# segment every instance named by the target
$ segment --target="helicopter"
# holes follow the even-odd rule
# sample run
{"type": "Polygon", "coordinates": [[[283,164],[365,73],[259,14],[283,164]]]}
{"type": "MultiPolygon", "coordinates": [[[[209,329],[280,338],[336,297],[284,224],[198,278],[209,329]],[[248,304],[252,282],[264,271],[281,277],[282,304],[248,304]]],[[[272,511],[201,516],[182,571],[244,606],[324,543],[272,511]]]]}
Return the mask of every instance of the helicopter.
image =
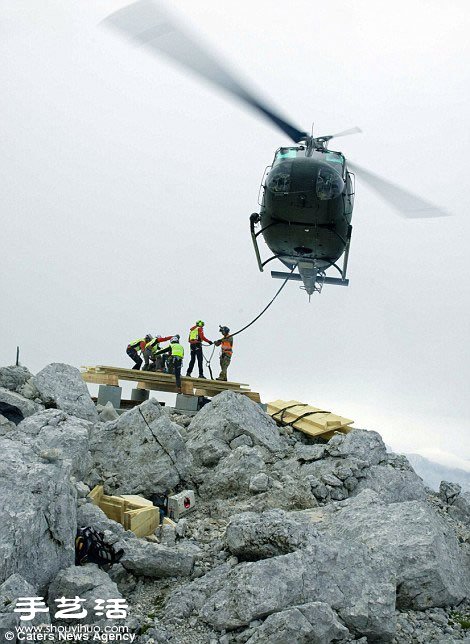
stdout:
{"type": "Polygon", "coordinates": [[[299,281],[309,297],[316,292],[320,293],[324,284],[348,286],[347,270],[352,232],[351,222],[354,204],[356,174],[404,217],[417,218],[444,216],[448,214],[427,201],[378,175],[346,160],[342,152],[328,150],[331,139],[360,132],[358,126],[332,135],[314,136],[295,126],[252,91],[198,41],[178,25],[177,21],[167,13],[164,2],[153,0],[138,0],[107,17],[103,22],[125,34],[134,44],[147,47],[154,53],[165,56],[235,97],[255,110],[286,134],[294,144],[281,146],[276,150],[273,161],[265,170],[260,189],[259,210],[249,217],[250,232],[259,270],[263,272],[265,265],[277,258],[289,271],[271,271],[272,278],[299,281]],[[258,240],[260,234],[273,255],[262,261],[258,240]],[[325,275],[330,268],[336,271],[335,276],[325,275]]]}

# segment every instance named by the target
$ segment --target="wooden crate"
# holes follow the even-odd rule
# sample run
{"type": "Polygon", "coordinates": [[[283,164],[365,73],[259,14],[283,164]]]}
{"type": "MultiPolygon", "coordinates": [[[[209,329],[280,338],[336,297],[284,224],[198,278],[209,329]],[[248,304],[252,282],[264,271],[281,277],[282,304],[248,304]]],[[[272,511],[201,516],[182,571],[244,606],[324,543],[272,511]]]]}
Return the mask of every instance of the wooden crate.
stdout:
{"type": "Polygon", "coordinates": [[[133,531],[139,537],[143,537],[154,533],[159,524],[159,509],[153,505],[151,501],[137,495],[125,495],[117,496],[105,495],[103,485],[98,485],[88,495],[92,500],[93,503],[101,508],[108,518],[121,523],[125,529],[133,531]]]}

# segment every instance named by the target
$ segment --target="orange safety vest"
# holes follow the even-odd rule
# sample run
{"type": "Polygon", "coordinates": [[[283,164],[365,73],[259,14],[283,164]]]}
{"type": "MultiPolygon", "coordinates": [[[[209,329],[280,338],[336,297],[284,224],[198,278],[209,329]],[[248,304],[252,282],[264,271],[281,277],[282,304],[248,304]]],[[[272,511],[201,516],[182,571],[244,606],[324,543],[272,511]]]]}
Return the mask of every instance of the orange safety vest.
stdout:
{"type": "Polygon", "coordinates": [[[227,355],[232,356],[233,352],[233,339],[231,338],[229,339],[223,339],[221,342],[221,349],[222,353],[227,355]]]}

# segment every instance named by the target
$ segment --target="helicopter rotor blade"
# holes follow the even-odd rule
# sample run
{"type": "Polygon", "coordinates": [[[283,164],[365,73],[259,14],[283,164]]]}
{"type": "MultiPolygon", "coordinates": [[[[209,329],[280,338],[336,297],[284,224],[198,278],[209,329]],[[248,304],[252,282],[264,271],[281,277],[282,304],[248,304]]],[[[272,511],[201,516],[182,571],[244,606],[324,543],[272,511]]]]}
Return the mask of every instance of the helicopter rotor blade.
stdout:
{"type": "Polygon", "coordinates": [[[350,128],[340,132],[334,134],[329,137],[330,138],[336,138],[344,136],[346,136],[358,133],[362,133],[362,129],[357,126],[350,128]]]}
{"type": "Polygon", "coordinates": [[[282,117],[265,102],[259,99],[250,91],[208,51],[190,35],[184,31],[166,11],[163,3],[150,0],[137,0],[137,1],[115,12],[106,18],[103,23],[124,32],[135,44],[149,47],[153,53],[162,54],[235,96],[261,113],[290,137],[295,143],[306,137],[306,133],[297,128],[282,117]]]}
{"type": "Polygon", "coordinates": [[[394,207],[402,216],[409,218],[431,218],[449,216],[449,213],[429,202],[397,185],[362,167],[348,161],[347,163],[348,167],[358,174],[361,179],[384,200],[394,207]]]}

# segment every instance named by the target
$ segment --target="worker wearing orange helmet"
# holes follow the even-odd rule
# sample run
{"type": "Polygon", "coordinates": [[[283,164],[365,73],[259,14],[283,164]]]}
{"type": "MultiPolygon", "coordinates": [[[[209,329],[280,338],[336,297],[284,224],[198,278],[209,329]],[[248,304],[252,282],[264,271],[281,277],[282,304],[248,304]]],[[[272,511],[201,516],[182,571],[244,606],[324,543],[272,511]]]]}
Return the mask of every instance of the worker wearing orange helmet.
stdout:
{"type": "Polygon", "coordinates": [[[187,377],[191,376],[192,371],[194,367],[196,359],[198,363],[199,378],[205,378],[203,371],[203,359],[202,342],[204,341],[211,345],[214,343],[205,337],[203,329],[204,325],[204,321],[198,319],[193,327],[190,328],[189,336],[190,352],[190,361],[186,375],[187,377]]]}

